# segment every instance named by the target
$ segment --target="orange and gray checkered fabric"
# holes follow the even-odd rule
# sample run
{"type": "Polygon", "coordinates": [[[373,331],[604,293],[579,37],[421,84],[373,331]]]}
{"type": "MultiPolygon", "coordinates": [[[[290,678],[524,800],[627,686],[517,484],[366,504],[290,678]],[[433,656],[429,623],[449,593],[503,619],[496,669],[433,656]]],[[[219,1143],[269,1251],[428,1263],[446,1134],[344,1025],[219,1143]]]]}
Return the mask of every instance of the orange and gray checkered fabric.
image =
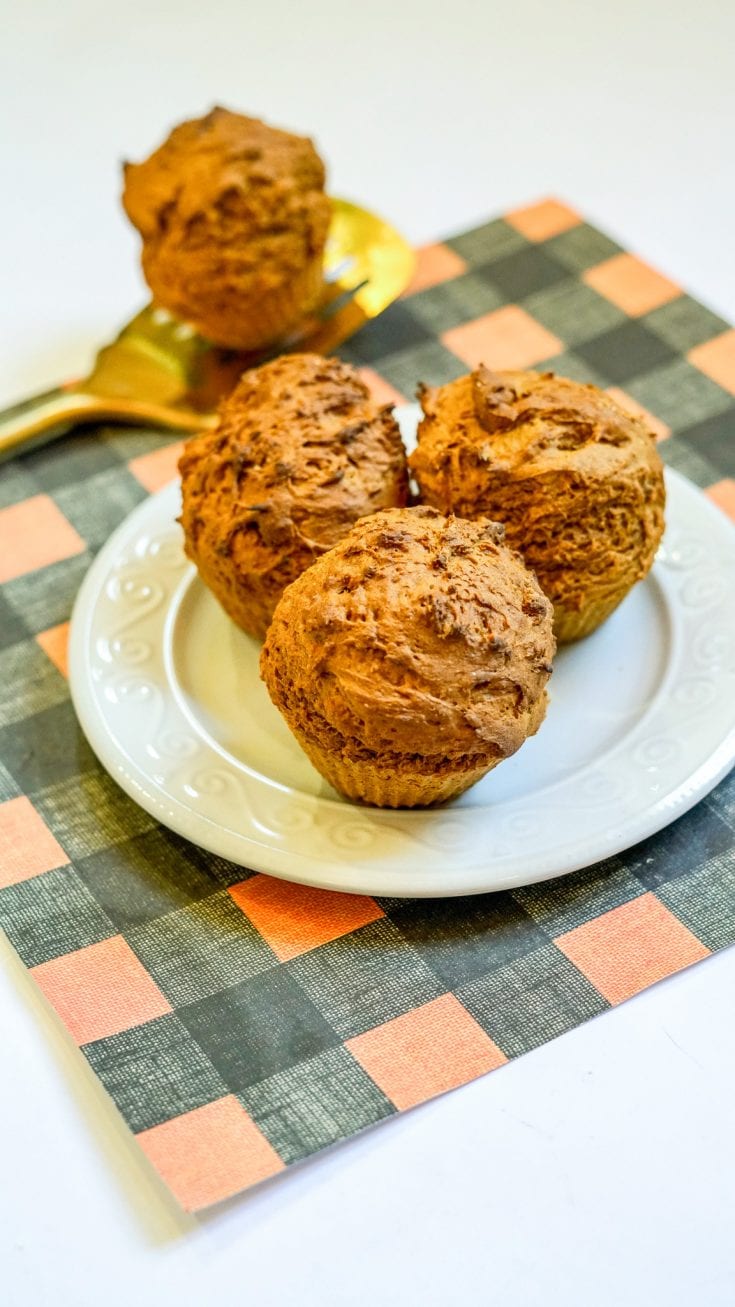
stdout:
{"type": "MultiPolygon", "coordinates": [[[[175,475],[178,447],[159,434],[101,426],[92,436],[73,434],[2,469],[0,491],[0,924],[121,1112],[150,1161],[185,1209],[210,1205],[375,1122],[487,1073],[735,940],[735,785],[729,780],[667,830],[601,865],[540,886],[466,899],[415,901],[347,896],[295,886],[232,865],[187,844],[134,805],[102,770],[77,728],[66,684],[66,637],[72,600],[94,553],[137,502],[175,475]]],[[[601,385],[655,428],[664,459],[702,486],[723,510],[735,516],[735,330],[668,280],[556,201],[544,201],[420,252],[417,276],[404,297],[342,350],[385,402],[412,398],[417,381],[441,384],[482,360],[492,367],[540,367],[601,385]]]]}

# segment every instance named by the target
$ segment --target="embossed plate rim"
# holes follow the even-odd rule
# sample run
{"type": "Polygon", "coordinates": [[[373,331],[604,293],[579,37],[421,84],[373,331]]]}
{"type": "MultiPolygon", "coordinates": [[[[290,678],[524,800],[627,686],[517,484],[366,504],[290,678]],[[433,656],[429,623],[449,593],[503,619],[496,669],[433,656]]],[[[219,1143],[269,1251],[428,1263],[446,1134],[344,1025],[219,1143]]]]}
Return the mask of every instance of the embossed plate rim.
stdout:
{"type": "MultiPolygon", "coordinates": [[[[388,896],[431,897],[496,891],[565,874],[622,851],[683,815],[725,775],[735,758],[735,668],[720,666],[717,641],[706,655],[717,692],[704,715],[689,704],[689,714],[720,732],[716,745],[692,767],[680,767],[657,801],[635,805],[635,784],[623,755],[631,738],[643,752],[639,766],[649,773],[665,775],[667,737],[651,730],[650,711],[586,773],[592,797],[585,806],[580,772],[539,792],[543,804],[533,794],[493,806],[493,857],[484,852],[488,815],[487,806],[408,812],[374,810],[296,791],[249,771],[246,783],[221,748],[187,736],[177,727],[148,740],[147,768],[130,756],[111,721],[113,697],[123,714],[147,723],[153,700],[140,693],[145,680],[134,672],[145,641],[93,632],[100,603],[143,567],[134,552],[147,537],[141,526],[150,520],[163,535],[149,543],[160,572],[167,567],[175,574],[155,620],[145,595],[141,605],[148,615],[125,624],[134,631],[153,622],[154,643],[169,621],[173,603],[185,580],[187,565],[171,519],[178,486],[173,483],[137,507],[102,549],[82,584],[73,613],[70,646],[70,686],[77,715],[96,755],[121,787],[160,822],[213,853],[252,869],[323,888],[388,896]],[[106,699],[105,679],[115,639],[126,657],[111,698],[106,699]],[[557,819],[566,794],[567,810],[576,814],[577,838],[564,837],[570,821],[557,819]],[[187,777],[207,774],[209,787],[187,794],[187,777]],[[182,759],[202,754],[198,773],[186,772],[182,759]],[[156,765],[170,769],[162,784],[155,781],[156,765]],[[238,804],[250,804],[250,814],[244,817],[238,804]]],[[[678,474],[667,469],[671,522],[663,545],[668,552],[656,566],[657,579],[678,624],[677,670],[687,672],[701,622],[688,617],[690,651],[677,598],[693,568],[679,565],[675,545],[694,517],[704,519],[735,565],[735,530],[695,487],[678,474]],[[677,591],[677,570],[685,576],[677,591]]],[[[716,613],[718,604],[707,596],[707,585],[728,575],[701,558],[699,610],[716,613]]],[[[166,644],[161,633],[160,662],[164,669],[166,644]]],[[[178,706],[179,717],[190,732],[193,725],[178,706]]],[[[169,684],[169,700],[177,699],[169,684]]]]}

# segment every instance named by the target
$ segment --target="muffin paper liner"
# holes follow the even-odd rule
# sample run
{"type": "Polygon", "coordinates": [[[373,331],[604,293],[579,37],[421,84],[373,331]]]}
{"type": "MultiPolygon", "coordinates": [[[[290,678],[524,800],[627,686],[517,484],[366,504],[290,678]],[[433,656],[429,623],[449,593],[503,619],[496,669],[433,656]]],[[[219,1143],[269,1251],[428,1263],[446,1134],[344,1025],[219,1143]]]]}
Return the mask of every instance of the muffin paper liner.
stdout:
{"type": "Polygon", "coordinates": [[[299,731],[293,730],[296,738],[317,770],[336,789],[350,799],[381,807],[399,808],[431,805],[448,801],[460,795],[484,776],[491,769],[486,766],[442,777],[408,770],[387,769],[368,762],[351,761],[321,749],[299,731]]]}
{"type": "MultiPolygon", "coordinates": [[[[183,1207],[193,1210],[215,1203],[387,1117],[494,1069],[735,940],[735,868],[732,777],[671,827],[609,861],[546,884],[468,899],[407,901],[335,894],[281,882],[221,861],[160,827],[121,792],[99,765],[77,728],[65,677],[65,637],[73,598],[95,551],[143,496],[174,475],[178,448],[159,433],[102,428],[69,435],[3,469],[0,493],[0,918],[7,936],[137,1138],[138,1144],[183,1207]]],[[[420,251],[418,276],[409,294],[351,340],[341,354],[362,369],[381,396],[413,397],[417,380],[440,385],[483,360],[496,367],[540,367],[606,386],[622,402],[645,414],[662,438],[661,455],[734,512],[735,352],[727,324],[558,201],[544,201],[420,251]]]]}
{"type": "Polygon", "coordinates": [[[252,313],[248,321],[248,332],[241,335],[237,347],[243,349],[256,349],[280,340],[306,317],[319,300],[324,283],[323,262],[321,255],[309,264],[295,277],[277,291],[268,292],[260,301],[257,311],[252,313]]]}
{"type": "Polygon", "coordinates": [[[627,589],[611,600],[594,603],[587,603],[581,611],[577,613],[555,606],[554,611],[554,632],[559,646],[585,638],[598,628],[617,608],[630,590],[627,589]]]}
{"type": "Polygon", "coordinates": [[[246,351],[257,350],[281,341],[305,319],[319,301],[324,284],[323,261],[321,254],[304,267],[302,271],[276,290],[268,291],[261,296],[256,309],[249,305],[240,319],[230,307],[225,315],[220,306],[213,314],[211,321],[205,313],[199,313],[195,323],[201,334],[224,347],[246,351]]]}

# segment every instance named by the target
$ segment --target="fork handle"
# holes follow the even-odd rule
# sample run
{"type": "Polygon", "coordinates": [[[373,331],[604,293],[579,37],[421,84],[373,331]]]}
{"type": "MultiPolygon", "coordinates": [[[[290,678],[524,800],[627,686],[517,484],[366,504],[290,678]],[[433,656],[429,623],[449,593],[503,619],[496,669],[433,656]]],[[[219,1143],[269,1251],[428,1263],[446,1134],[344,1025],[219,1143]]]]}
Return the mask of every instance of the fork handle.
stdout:
{"type": "Polygon", "coordinates": [[[214,425],[215,416],[134,399],[96,396],[75,387],[59,387],[20,402],[0,412],[0,462],[54,438],[71,424],[99,420],[117,420],[133,425],[153,425],[182,432],[195,433],[214,425]]]}
{"type": "Polygon", "coordinates": [[[61,433],[59,429],[71,423],[90,419],[99,412],[99,403],[94,397],[69,388],[58,387],[17,403],[0,412],[0,462],[61,433]]]}

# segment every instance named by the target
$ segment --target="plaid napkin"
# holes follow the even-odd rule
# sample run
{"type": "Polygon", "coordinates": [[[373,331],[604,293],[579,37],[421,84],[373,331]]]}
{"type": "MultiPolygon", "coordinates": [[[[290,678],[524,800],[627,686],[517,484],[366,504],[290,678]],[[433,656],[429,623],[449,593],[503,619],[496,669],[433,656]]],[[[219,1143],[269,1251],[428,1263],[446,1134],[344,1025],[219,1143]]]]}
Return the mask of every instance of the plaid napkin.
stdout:
{"type": "MultiPolygon", "coordinates": [[[[159,434],[101,427],[93,434],[71,435],[2,469],[0,488],[0,921],[15,948],[121,1112],[150,1161],[185,1209],[201,1209],[389,1116],[494,1069],[733,941],[735,934],[734,784],[726,781],[686,817],[627,853],[553,883],[468,899],[412,901],[339,895],[295,886],[225,863],[166,831],[128,799],[100,767],[77,727],[64,677],[67,624],[74,595],[95,551],[141,498],[174,475],[178,448],[159,434]]],[[[384,400],[411,398],[417,379],[442,384],[482,360],[494,367],[541,367],[601,385],[656,429],[664,457],[734,515],[735,330],[557,201],[545,201],[420,251],[418,275],[408,294],[343,349],[384,400]]]]}

